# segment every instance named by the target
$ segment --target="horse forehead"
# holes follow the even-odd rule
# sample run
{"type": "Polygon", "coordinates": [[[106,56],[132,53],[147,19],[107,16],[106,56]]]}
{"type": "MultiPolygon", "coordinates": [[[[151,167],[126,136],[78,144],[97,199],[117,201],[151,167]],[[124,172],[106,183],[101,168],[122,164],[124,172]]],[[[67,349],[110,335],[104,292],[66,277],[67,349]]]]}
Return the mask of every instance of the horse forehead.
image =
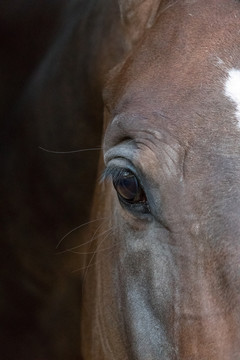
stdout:
{"type": "Polygon", "coordinates": [[[219,0],[220,1],[211,0],[208,2],[201,0],[196,1],[182,1],[176,2],[168,8],[162,9],[152,28],[147,30],[143,38],[123,65],[118,67],[115,77],[113,72],[112,83],[110,80],[110,96],[113,97],[121,91],[130,90],[132,85],[142,90],[145,84],[151,83],[152,87],[156,86],[158,90],[166,80],[169,89],[171,89],[172,85],[186,87],[203,81],[210,82],[225,70],[223,64],[227,65],[228,68],[240,66],[239,53],[240,13],[240,2],[219,0]]]}
{"type": "Polygon", "coordinates": [[[207,126],[211,126],[215,121],[223,124],[223,118],[231,124],[226,109],[231,109],[231,118],[240,117],[239,75],[240,65],[239,49],[240,13],[240,4],[233,1],[227,2],[223,0],[206,2],[201,0],[178,2],[160,15],[152,29],[149,30],[141,43],[118,71],[110,84],[110,92],[114,110],[117,113],[124,111],[145,109],[149,112],[153,110],[163,112],[171,118],[167,125],[172,125],[175,120],[176,127],[181,127],[185,122],[189,126],[189,119],[199,122],[196,112],[201,115],[201,123],[208,122],[207,126]]]}

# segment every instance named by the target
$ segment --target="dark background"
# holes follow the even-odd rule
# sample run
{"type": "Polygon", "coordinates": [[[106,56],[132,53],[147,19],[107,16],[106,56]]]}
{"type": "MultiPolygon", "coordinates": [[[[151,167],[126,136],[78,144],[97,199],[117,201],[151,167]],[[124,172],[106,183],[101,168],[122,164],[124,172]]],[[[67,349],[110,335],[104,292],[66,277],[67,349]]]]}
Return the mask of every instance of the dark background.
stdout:
{"type": "Polygon", "coordinates": [[[1,127],[1,236],[0,259],[0,358],[6,360],[67,360],[80,359],[80,306],[82,286],[81,277],[82,260],[81,255],[61,251],[81,244],[81,237],[85,227],[72,232],[56,250],[57,244],[64,235],[88,220],[97,166],[98,151],[62,155],[42,151],[39,147],[61,151],[67,151],[100,146],[101,120],[96,120],[102,106],[100,97],[96,97],[94,101],[86,94],[99,92],[90,83],[81,88],[79,84],[86,71],[87,57],[83,59],[81,53],[85,40],[81,39],[79,27],[89,28],[92,24],[84,23],[81,17],[81,8],[83,1],[72,1],[72,8],[67,0],[5,0],[0,2],[0,105],[1,127]],[[81,115],[86,121],[81,123],[81,115]]]}

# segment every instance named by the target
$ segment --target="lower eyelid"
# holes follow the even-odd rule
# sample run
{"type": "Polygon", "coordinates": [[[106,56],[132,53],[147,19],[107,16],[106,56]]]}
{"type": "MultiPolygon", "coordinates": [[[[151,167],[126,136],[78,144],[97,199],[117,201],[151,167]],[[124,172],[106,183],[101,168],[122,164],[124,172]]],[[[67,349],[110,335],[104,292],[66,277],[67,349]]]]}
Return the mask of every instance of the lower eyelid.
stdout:
{"type": "Polygon", "coordinates": [[[122,207],[126,209],[126,211],[127,211],[131,213],[135,214],[136,217],[150,215],[151,213],[148,203],[142,204],[141,203],[135,204],[131,204],[127,203],[123,200],[119,199],[119,201],[122,207]]]}

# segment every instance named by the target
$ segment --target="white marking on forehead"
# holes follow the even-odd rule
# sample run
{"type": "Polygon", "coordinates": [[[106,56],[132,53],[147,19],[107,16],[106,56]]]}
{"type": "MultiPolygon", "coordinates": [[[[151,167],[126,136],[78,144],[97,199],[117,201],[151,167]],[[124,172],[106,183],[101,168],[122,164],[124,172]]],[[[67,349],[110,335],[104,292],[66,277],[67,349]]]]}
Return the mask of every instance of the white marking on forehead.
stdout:
{"type": "Polygon", "coordinates": [[[231,101],[235,103],[236,107],[236,110],[235,115],[238,121],[238,126],[240,129],[240,70],[238,69],[233,68],[228,71],[228,77],[225,84],[225,94],[231,101]]]}

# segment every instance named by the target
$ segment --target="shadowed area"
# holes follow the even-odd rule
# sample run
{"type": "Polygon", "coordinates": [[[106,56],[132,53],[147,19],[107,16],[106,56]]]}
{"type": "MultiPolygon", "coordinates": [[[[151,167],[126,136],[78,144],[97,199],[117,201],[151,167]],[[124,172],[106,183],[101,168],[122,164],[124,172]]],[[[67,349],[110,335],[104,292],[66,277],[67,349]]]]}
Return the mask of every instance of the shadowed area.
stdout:
{"type": "MultiPolygon", "coordinates": [[[[0,3],[0,30],[1,44],[0,71],[1,83],[0,88],[1,98],[0,103],[1,123],[2,183],[1,210],[2,216],[0,261],[1,265],[0,280],[0,358],[13,360],[40,359],[73,360],[80,359],[80,307],[82,287],[81,280],[81,255],[62,251],[81,245],[81,237],[87,226],[80,227],[67,236],[56,249],[57,244],[70,231],[88,220],[101,140],[102,103],[100,91],[101,77],[101,70],[97,63],[101,57],[105,57],[103,42],[98,39],[117,35],[109,20],[104,22],[103,9],[101,16],[102,1],[70,1],[61,0],[43,1],[17,0],[10,3],[4,2],[0,3]],[[89,148],[94,148],[95,150],[64,154],[42,151],[40,147],[61,152],[89,148]],[[92,45],[96,38],[96,45],[92,45]]],[[[116,47],[116,57],[121,53],[121,47],[116,47]]],[[[112,4],[112,15],[116,14],[116,6],[112,4]]],[[[106,62],[105,67],[113,65],[106,62]]]]}

